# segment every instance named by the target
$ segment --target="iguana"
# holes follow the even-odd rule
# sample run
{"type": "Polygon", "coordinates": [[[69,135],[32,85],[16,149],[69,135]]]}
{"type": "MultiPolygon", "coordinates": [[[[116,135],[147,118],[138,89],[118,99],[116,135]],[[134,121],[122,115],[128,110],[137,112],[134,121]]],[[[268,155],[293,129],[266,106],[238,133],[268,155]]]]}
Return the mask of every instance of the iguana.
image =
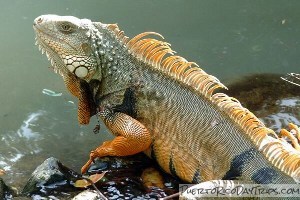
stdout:
{"type": "Polygon", "coordinates": [[[97,114],[116,137],[111,141],[107,141],[91,152],[89,161],[82,167],[82,173],[86,172],[93,160],[98,157],[109,156],[125,156],[144,152],[150,157],[156,160],[163,170],[189,183],[198,183],[215,180],[237,180],[249,183],[298,183],[300,179],[300,155],[298,149],[298,141],[292,133],[300,134],[298,126],[292,126],[292,131],[283,130],[282,134],[286,135],[293,140],[293,145],[278,137],[274,131],[268,128],[255,116],[235,99],[217,91],[220,88],[226,88],[217,78],[204,72],[196,63],[190,62],[175,54],[168,43],[155,38],[163,38],[160,34],[153,32],[144,32],[130,39],[120,30],[116,24],[106,24],[85,19],[81,19],[71,16],[43,15],[34,19],[34,29],[36,33],[36,41],[41,50],[45,52],[55,71],[62,76],[67,88],[79,99],[78,118],[80,124],[87,124],[92,115],[97,114]]]}

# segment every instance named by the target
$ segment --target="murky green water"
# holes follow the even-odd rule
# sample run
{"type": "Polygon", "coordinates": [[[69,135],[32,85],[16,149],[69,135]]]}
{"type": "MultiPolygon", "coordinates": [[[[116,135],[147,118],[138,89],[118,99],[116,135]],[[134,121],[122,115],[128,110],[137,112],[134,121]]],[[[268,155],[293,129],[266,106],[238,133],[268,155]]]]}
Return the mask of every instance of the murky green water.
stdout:
{"type": "Polygon", "coordinates": [[[18,187],[22,185],[36,166],[49,156],[57,157],[64,163],[78,170],[88,157],[89,151],[111,136],[105,130],[95,136],[92,131],[97,121],[94,119],[89,126],[82,127],[77,124],[76,109],[76,100],[68,94],[60,77],[52,72],[49,68],[50,64],[34,45],[34,35],[32,27],[32,22],[34,18],[42,14],[73,15],[82,18],[86,18],[107,23],[118,23],[128,36],[133,36],[138,33],[151,30],[163,34],[178,54],[201,65],[207,72],[215,75],[223,81],[229,81],[246,74],[270,72],[275,73],[299,72],[300,55],[300,0],[294,0],[225,0],[170,0],[166,1],[156,0],[80,0],[12,0],[8,1],[0,0],[1,9],[0,16],[0,94],[0,167],[8,170],[4,178],[7,182],[18,187]],[[44,94],[42,89],[50,89],[63,95],[54,97],[44,94]]]}

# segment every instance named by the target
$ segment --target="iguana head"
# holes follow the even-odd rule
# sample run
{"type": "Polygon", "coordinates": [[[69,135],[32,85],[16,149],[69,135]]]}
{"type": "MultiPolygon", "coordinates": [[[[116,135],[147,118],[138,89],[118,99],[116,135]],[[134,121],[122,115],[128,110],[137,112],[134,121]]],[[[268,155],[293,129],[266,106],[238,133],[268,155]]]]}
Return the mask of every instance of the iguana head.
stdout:
{"type": "Polygon", "coordinates": [[[89,80],[96,70],[97,66],[97,58],[94,54],[94,50],[92,49],[91,38],[93,27],[93,23],[87,19],[79,19],[75,17],[69,16],[45,15],[37,17],[34,21],[34,29],[36,33],[36,42],[43,54],[45,52],[55,71],[62,75],[65,75],[70,72],[78,77],[82,79],[89,80]]]}

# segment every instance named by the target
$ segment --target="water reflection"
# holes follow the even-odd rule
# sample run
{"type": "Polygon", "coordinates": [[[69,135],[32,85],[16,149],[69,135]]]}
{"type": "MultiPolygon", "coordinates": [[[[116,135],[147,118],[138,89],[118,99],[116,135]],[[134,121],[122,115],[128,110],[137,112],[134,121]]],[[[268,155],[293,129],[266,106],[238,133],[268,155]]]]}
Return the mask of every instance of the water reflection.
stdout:
{"type": "Polygon", "coordinates": [[[35,122],[37,121],[39,117],[45,113],[45,111],[38,111],[34,113],[31,113],[26,120],[24,120],[23,124],[17,132],[20,138],[21,137],[25,137],[27,139],[32,139],[37,140],[39,136],[38,132],[34,132],[31,128],[31,126],[36,126],[35,122]]]}

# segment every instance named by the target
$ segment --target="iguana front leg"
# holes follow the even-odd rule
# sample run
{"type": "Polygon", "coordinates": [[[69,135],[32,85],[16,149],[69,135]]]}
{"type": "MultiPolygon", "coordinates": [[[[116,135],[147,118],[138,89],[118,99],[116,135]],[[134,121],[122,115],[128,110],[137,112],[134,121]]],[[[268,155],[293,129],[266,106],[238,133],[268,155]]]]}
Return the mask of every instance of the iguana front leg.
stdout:
{"type": "Polygon", "coordinates": [[[81,172],[85,173],[93,161],[96,157],[111,156],[126,156],[135,154],[143,151],[149,148],[151,144],[152,140],[151,135],[145,126],[138,121],[126,114],[118,112],[114,112],[109,109],[103,109],[98,113],[103,120],[105,124],[108,128],[116,137],[111,141],[107,141],[93,151],[91,151],[90,158],[86,164],[82,167],[81,172]]]}

